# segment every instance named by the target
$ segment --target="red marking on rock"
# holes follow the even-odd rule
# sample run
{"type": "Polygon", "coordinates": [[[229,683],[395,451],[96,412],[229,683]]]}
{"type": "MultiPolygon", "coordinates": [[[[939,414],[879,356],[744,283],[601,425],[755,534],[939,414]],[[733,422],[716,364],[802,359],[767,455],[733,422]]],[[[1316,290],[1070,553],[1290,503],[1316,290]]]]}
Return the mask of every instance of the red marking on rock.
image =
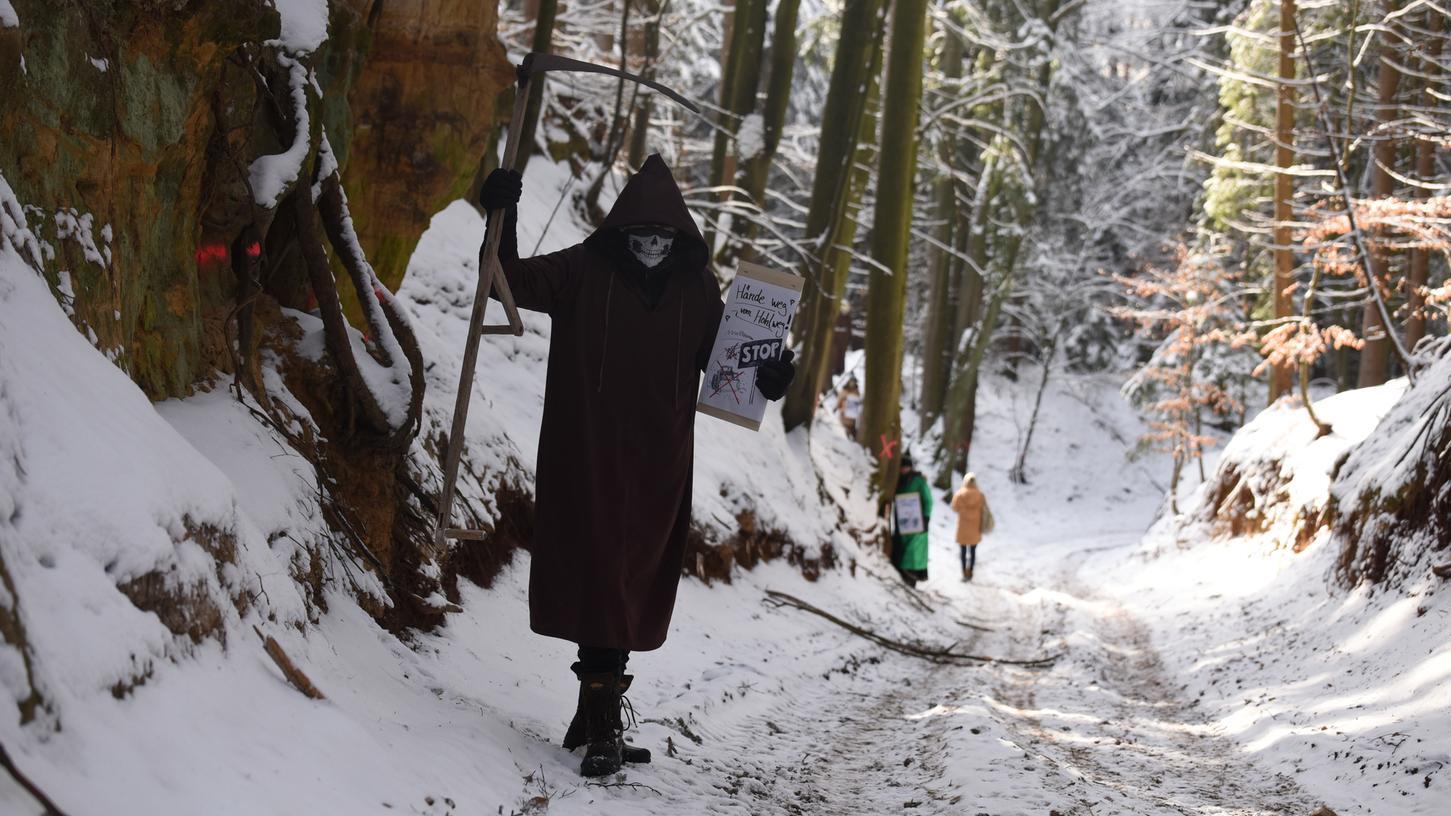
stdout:
{"type": "Polygon", "coordinates": [[[198,247],[195,254],[198,265],[224,261],[228,255],[228,251],[225,245],[214,243],[209,244],[204,244],[198,247]]]}

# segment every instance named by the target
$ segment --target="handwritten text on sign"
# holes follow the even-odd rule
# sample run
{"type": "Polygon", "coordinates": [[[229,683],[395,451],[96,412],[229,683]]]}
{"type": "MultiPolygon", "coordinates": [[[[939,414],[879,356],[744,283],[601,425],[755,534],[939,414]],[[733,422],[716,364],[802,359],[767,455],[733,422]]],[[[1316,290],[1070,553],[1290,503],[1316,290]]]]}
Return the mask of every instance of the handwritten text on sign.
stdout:
{"type": "Polygon", "coordinates": [[[702,412],[754,430],[759,427],[768,400],[755,388],[756,373],[763,362],[780,357],[799,301],[803,282],[801,277],[744,262],[729,288],[721,322],[705,372],[697,408],[702,412]]]}

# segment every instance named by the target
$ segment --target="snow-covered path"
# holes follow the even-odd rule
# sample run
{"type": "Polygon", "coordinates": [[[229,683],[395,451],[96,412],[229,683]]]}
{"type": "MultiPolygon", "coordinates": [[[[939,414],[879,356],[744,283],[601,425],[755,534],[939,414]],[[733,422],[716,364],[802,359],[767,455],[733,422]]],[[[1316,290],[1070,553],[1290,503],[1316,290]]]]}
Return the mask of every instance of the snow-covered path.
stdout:
{"type": "Polygon", "coordinates": [[[938,632],[943,619],[961,622],[957,651],[1023,657],[1064,649],[1064,656],[1050,669],[942,666],[865,646],[818,682],[775,695],[770,705],[724,729],[706,730],[687,785],[651,803],[647,797],[634,812],[679,812],[680,797],[694,798],[693,812],[729,814],[854,814],[894,812],[992,814],[1306,814],[1315,806],[1291,779],[1259,770],[1240,747],[1217,735],[1165,675],[1145,625],[1113,600],[1096,597],[1078,568],[1093,551],[1131,546],[1137,539],[1108,536],[1063,543],[1069,554],[1051,585],[1027,589],[989,580],[955,586],[941,580],[922,594],[935,613],[914,612],[938,632]]]}
{"type": "MultiPolygon", "coordinates": [[[[0,727],[6,753],[69,814],[550,814],[1085,814],[1302,814],[1324,801],[1344,816],[1442,816],[1451,757],[1451,593],[1377,594],[1328,584],[1337,552],[1324,542],[1295,553],[1282,531],[1225,539],[1187,517],[1149,529],[1164,496],[1161,460],[1126,457],[1141,429],[1110,374],[1060,375],[1048,389],[1024,485],[1005,478],[1026,434],[1033,389],[992,376],[983,383],[973,461],[999,525],[980,548],[977,582],[959,582],[952,515],[940,500],[931,522],[931,580],[909,591],[859,532],[873,527],[868,455],[827,420],[787,435],[774,415],[760,434],[700,422],[695,516],[724,537],[749,509],[753,523],[789,537],[806,557],[833,557],[812,581],[788,557],[732,570],[729,584],[684,579],[665,647],[630,658],[641,724],[632,737],[658,757],[600,785],[578,777],[579,758],[558,745],[574,703],[573,645],[529,633],[527,554],[521,552],[486,588],[460,581],[458,607],[439,628],[398,638],[365,613],[341,574],[328,584],[325,607],[309,610],[286,568],[299,536],[319,544],[328,536],[310,468],[223,389],[155,406],[76,332],[30,269],[0,263],[0,340],[36,353],[8,356],[3,400],[15,430],[0,434],[0,449],[26,452],[19,514],[26,527],[5,562],[31,608],[26,627],[56,719],[0,727]],[[196,518],[233,528],[244,543],[234,570],[257,594],[225,639],[180,642],[160,619],[118,592],[113,568],[123,554],[135,574],[184,552],[189,573],[230,610],[232,590],[210,560],[179,544],[196,518]],[[805,612],[762,602],[777,589],[886,636],[1019,661],[1061,653],[1052,667],[941,666],[893,653],[805,612]],[[276,638],[327,699],[299,695],[262,650],[258,630],[276,638]]],[[[535,320],[524,337],[489,344],[483,354],[496,391],[470,419],[481,471],[531,480],[548,326],[535,320]]],[[[441,213],[418,253],[407,290],[434,358],[429,399],[447,403],[465,308],[461,305],[482,222],[462,203],[441,213]]],[[[1284,456],[1297,495],[1324,495],[1331,467],[1359,424],[1363,437],[1394,394],[1368,389],[1321,401],[1316,410],[1337,422],[1337,434],[1319,438],[1294,409],[1266,411],[1239,447],[1284,456]]],[[[33,800],[0,773],[0,814],[39,812],[33,800]]],[[[11,657],[0,669],[18,701],[30,682],[11,657]]],[[[482,503],[497,484],[469,483],[482,503]]]]}

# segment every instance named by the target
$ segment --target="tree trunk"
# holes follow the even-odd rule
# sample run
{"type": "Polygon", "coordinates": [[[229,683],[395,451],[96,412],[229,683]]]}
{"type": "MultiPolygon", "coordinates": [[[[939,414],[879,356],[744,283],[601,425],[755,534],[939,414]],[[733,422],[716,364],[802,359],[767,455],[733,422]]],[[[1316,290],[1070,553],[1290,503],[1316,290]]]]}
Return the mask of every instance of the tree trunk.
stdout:
{"type": "MultiPolygon", "coordinates": [[[[1014,259],[1009,259],[1004,276],[995,290],[979,323],[973,343],[958,359],[946,408],[940,460],[941,466],[935,484],[945,488],[952,484],[953,471],[966,469],[968,463],[975,422],[976,397],[981,365],[990,342],[1003,304],[1013,289],[1014,259]]],[[[1011,248],[1016,251],[1016,243],[1011,248]]]]}
{"type": "MultiPolygon", "coordinates": [[[[903,348],[903,318],[908,271],[907,262],[916,159],[916,135],[921,95],[927,0],[894,0],[888,68],[883,90],[882,134],[879,143],[879,162],[872,230],[871,255],[876,262],[871,269],[865,338],[867,388],[864,394],[861,422],[866,443],[874,447],[882,440],[900,439],[899,405],[903,348]]],[[[878,462],[877,483],[885,489],[896,472],[896,457],[888,454],[878,462]]]]}
{"type": "Polygon", "coordinates": [[[818,244],[815,274],[806,284],[794,332],[801,351],[798,373],[783,404],[783,419],[788,430],[809,421],[814,415],[817,397],[826,378],[830,345],[829,340],[846,282],[832,274],[834,233],[851,186],[852,167],[867,108],[865,89],[872,85],[873,67],[879,64],[882,23],[882,0],[846,0],[833,70],[823,111],[816,169],[806,223],[805,240],[818,244]]]}
{"type": "MultiPolygon", "coordinates": [[[[1411,250],[1408,273],[1408,315],[1406,323],[1406,348],[1413,349],[1426,334],[1425,302],[1420,290],[1428,283],[1430,251],[1424,247],[1411,250]]],[[[1439,80],[1439,59],[1441,47],[1442,14],[1435,9],[1427,8],[1427,26],[1432,34],[1422,65],[1426,84],[1424,103],[1427,109],[1434,109],[1441,105],[1434,92],[1439,80]]],[[[1423,181],[1429,181],[1435,176],[1435,140],[1425,135],[1416,144],[1416,176],[1423,181]]],[[[1431,197],[1431,189],[1418,188],[1418,195],[1423,198],[1431,197]]]]}
{"type": "MultiPolygon", "coordinates": [[[[525,118],[520,130],[517,160],[517,167],[526,167],[535,144],[537,126],[542,104],[543,82],[530,83],[529,95],[524,114],[525,118]]],[[[550,52],[557,9],[557,0],[537,0],[538,4],[531,48],[533,52],[550,52]]]]}
{"type": "Polygon", "coordinates": [[[987,264],[989,217],[992,207],[1002,188],[1003,178],[998,165],[998,157],[991,153],[984,162],[968,228],[963,286],[954,322],[953,347],[955,360],[963,353],[960,345],[963,334],[980,318],[983,290],[982,273],[987,264]]]}
{"type": "MultiPolygon", "coordinates": [[[[594,223],[601,223],[606,215],[599,205],[599,198],[602,192],[604,183],[611,173],[613,165],[620,149],[623,145],[624,132],[628,116],[624,101],[626,80],[621,76],[616,83],[614,108],[603,154],[600,158],[600,171],[585,193],[585,209],[594,223]]],[[[632,7],[637,0],[621,0],[621,18],[619,39],[620,49],[620,68],[629,70],[629,26],[632,7]]]]}
{"type": "MultiPolygon", "coordinates": [[[[1383,199],[1393,193],[1394,180],[1389,171],[1394,168],[1396,144],[1389,136],[1389,128],[1397,114],[1395,98],[1400,76],[1393,61],[1395,55],[1388,42],[1383,41],[1378,78],[1378,102],[1376,118],[1380,128],[1373,152],[1375,163],[1372,172],[1372,196],[1383,199]]],[[[1360,355],[1359,387],[1379,385],[1387,380],[1391,344],[1387,332],[1395,330],[1385,324],[1372,294],[1371,299],[1364,305],[1361,336],[1365,340],[1360,355]]],[[[1389,257],[1386,248],[1378,246],[1372,250],[1366,284],[1379,290],[1387,298],[1393,288],[1389,286],[1389,257]]],[[[1399,9],[1399,2],[1386,2],[1387,13],[1399,9]]]]}
{"type": "MultiPolygon", "coordinates": [[[[775,17],[772,38],[768,84],[763,109],[763,139],[760,151],[747,162],[743,186],[750,201],[763,210],[766,205],[764,193],[772,161],[778,148],[790,97],[792,77],[796,58],[796,29],[800,0],[779,0],[775,17]]],[[[759,258],[752,245],[759,226],[755,221],[745,221],[738,231],[743,243],[743,257],[753,260],[759,258]]]]}
{"type": "MultiPolygon", "coordinates": [[[[1295,93],[1293,84],[1296,74],[1294,30],[1295,0],[1280,0],[1278,78],[1275,139],[1276,143],[1276,167],[1285,170],[1294,164],[1294,117],[1295,93]]],[[[1294,263],[1291,229],[1294,178],[1286,172],[1276,173],[1274,191],[1274,226],[1273,230],[1274,258],[1273,298],[1275,323],[1292,319],[1293,304],[1290,289],[1293,281],[1294,263]]],[[[1278,365],[1270,370],[1269,403],[1290,392],[1292,365],[1278,365]]]]}
{"type": "MultiPolygon", "coordinates": [[[[627,157],[631,168],[639,168],[646,157],[650,117],[653,109],[654,93],[646,93],[641,96],[641,101],[635,113],[627,157]]],[[[641,74],[647,78],[654,78],[654,65],[659,52],[659,41],[662,6],[661,0],[641,0],[645,12],[650,15],[650,19],[645,25],[643,43],[643,53],[645,64],[641,74]]]]}
{"type": "MultiPolygon", "coordinates": [[[[741,119],[753,109],[760,75],[760,66],[768,4],[767,0],[736,0],[727,57],[722,67],[720,106],[722,110],[717,120],[712,156],[710,186],[723,186],[735,184],[736,156],[733,145],[741,119]]],[[[715,227],[709,225],[705,236],[707,245],[714,252],[715,227]]],[[[720,201],[727,202],[734,198],[728,191],[718,195],[720,201]]]]}
{"type": "MultiPolygon", "coordinates": [[[[974,210],[974,231],[970,237],[968,253],[973,269],[983,270],[989,256],[987,241],[990,231],[1002,240],[992,246],[993,267],[999,270],[998,283],[967,350],[959,349],[948,399],[941,443],[942,463],[937,483],[944,487],[950,484],[954,467],[966,467],[975,426],[976,393],[983,359],[990,343],[1004,302],[1011,296],[1015,283],[1017,255],[1041,199],[1036,189],[1024,189],[1018,181],[1038,187],[1032,179],[1041,147],[1046,111],[1036,102],[1030,102],[1022,117],[1023,155],[1017,155],[1011,140],[999,136],[985,159],[974,210]],[[1012,229],[999,232],[993,230],[989,205],[1005,193],[1012,229]],[[1021,164],[1009,178],[1009,170],[1001,165],[1012,160],[1021,164]]],[[[1046,99],[1052,76],[1053,61],[1046,59],[1038,61],[1036,81],[1042,99],[1046,99]]],[[[1062,4],[1059,0],[1046,0],[1038,10],[1040,20],[1050,21],[1049,30],[1056,30],[1055,14],[1062,4]]],[[[973,298],[960,298],[958,313],[962,334],[970,324],[965,317],[973,310],[973,298]]],[[[1000,119],[1006,123],[1012,122],[1011,111],[1005,110],[1000,119]]]]}
{"type": "Polygon", "coordinates": [[[1041,377],[1036,393],[1034,405],[1022,445],[1010,474],[1010,481],[1016,484],[1026,484],[1026,461],[1040,413],[1042,401],[1050,379],[1053,361],[1055,357],[1058,344],[1063,328],[1059,328],[1049,339],[1043,353],[1041,377]]]}
{"type": "MultiPolygon", "coordinates": [[[[931,288],[923,336],[920,408],[924,427],[930,426],[941,412],[952,358],[949,336],[952,321],[948,311],[949,292],[954,258],[950,250],[955,238],[957,185],[951,175],[957,155],[956,132],[948,125],[939,145],[939,159],[945,172],[936,180],[934,216],[941,221],[933,236],[943,247],[933,246],[929,252],[932,275],[931,288]]],[[[945,40],[941,61],[946,88],[952,88],[961,76],[963,67],[963,52],[961,39],[949,29],[944,29],[945,40]]]]}

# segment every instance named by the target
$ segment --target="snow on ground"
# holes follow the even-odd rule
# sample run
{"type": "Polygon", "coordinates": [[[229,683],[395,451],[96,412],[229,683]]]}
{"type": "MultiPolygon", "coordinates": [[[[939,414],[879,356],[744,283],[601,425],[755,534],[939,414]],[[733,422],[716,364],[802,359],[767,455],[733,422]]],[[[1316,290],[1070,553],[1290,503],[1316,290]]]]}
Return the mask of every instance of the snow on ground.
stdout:
{"type": "MultiPolygon", "coordinates": [[[[0,677],[19,702],[34,683],[59,729],[7,721],[0,739],[29,776],[71,813],[437,812],[490,812],[522,802],[526,778],[570,780],[579,761],[556,746],[574,701],[571,645],[531,635],[527,628],[526,554],[487,591],[465,588],[465,611],[409,647],[380,630],[344,592],[331,595],[323,618],[299,632],[284,625],[305,618],[299,595],[288,576],[293,557],[325,537],[313,469],[223,388],[154,406],[74,330],[45,284],[7,243],[0,278],[4,415],[7,517],[3,555],[19,591],[0,597],[26,624],[34,678],[19,650],[3,647],[0,677]],[[223,613],[227,648],[209,640],[194,648],[117,593],[115,583],[150,569],[194,582],[223,613]],[[265,628],[328,697],[311,702],[284,684],[251,630],[265,628]],[[189,542],[190,525],[216,526],[239,539],[238,568],[221,568],[189,542]],[[233,597],[248,597],[242,615],[230,611],[233,597]]],[[[777,419],[758,435],[703,417],[698,441],[697,512],[708,537],[723,538],[749,508],[765,526],[787,532],[812,555],[829,543],[848,561],[856,551],[843,526],[873,524],[865,492],[837,484],[828,491],[840,500],[823,511],[815,471],[842,482],[865,466],[865,456],[844,441],[807,451],[804,434],[786,437],[777,419]]],[[[747,625],[760,614],[759,591],[685,583],[678,608],[675,637],[663,652],[638,656],[642,703],[692,690],[674,708],[679,728],[689,732],[696,713],[749,692],[749,680],[815,675],[842,648],[816,642],[817,628],[802,620],[792,628],[747,625]],[[738,655],[752,660],[749,670],[716,666],[738,655]],[[756,665],[774,653],[782,669],[767,674],[756,665]]],[[[462,495],[487,509],[489,489],[503,479],[531,485],[549,320],[529,314],[524,338],[489,338],[483,346],[462,495]]],[[[451,409],[483,221],[461,202],[440,213],[419,251],[404,293],[431,368],[424,435],[442,432],[451,409]]],[[[558,187],[546,164],[530,194],[546,212],[558,187]]],[[[559,220],[543,250],[580,239],[580,227],[559,220]]],[[[790,589],[807,584],[794,569],[779,565],[762,572],[790,589]]],[[[844,572],[813,588],[819,601],[852,579],[844,572]]],[[[0,788],[7,810],[31,805],[17,788],[0,788]]],[[[661,759],[659,785],[691,767],[661,759]]],[[[318,329],[305,315],[295,315],[306,347],[318,329]]],[[[672,730],[648,723],[642,737],[659,741],[672,730]]],[[[530,229],[545,221],[526,205],[530,229]]],[[[691,738],[675,734],[687,756],[691,738]]]]}
{"type": "Polygon", "coordinates": [[[1319,439],[1303,410],[1282,405],[1265,411],[1237,435],[1222,457],[1225,463],[1280,456],[1286,464],[1288,509],[1265,533],[1214,541],[1202,523],[1158,525],[1131,559],[1094,558],[1088,569],[1101,569],[1125,604],[1151,624],[1164,661],[1183,686],[1181,695],[1214,724],[1214,730],[1242,745],[1258,766],[1292,778],[1340,814],[1444,814],[1451,799],[1451,603],[1427,581],[1394,593],[1340,588],[1332,577],[1339,546],[1323,532],[1297,555],[1285,526],[1296,507],[1324,503],[1331,470],[1345,451],[1370,433],[1404,391],[1403,380],[1350,392],[1318,402],[1316,410],[1335,432],[1319,439]]]}
{"type": "MultiPolygon", "coordinates": [[[[0,740],[19,766],[70,814],[310,813],[519,814],[1305,814],[1324,801],[1343,814],[1431,814],[1444,799],[1448,700],[1445,605],[1428,592],[1412,602],[1327,587],[1331,548],[1322,540],[1297,556],[1263,538],[1210,541],[1206,529],[1152,522],[1162,506],[1164,461],[1125,459],[1141,429],[1110,376],[1058,377],[1048,392],[1023,486],[1008,483],[1032,389],[994,376],[984,382],[973,464],[1000,524],[980,548],[976,580],[959,581],[952,512],[940,501],[932,522],[931,578],[915,591],[898,582],[882,555],[844,532],[872,526],[865,456],[828,416],[812,433],[785,434],[775,413],[758,435],[700,417],[695,514],[711,537],[724,537],[744,509],[812,550],[830,542],[842,562],[813,583],[782,562],[736,572],[730,585],[683,581],[670,638],[661,650],[631,657],[638,725],[630,737],[655,752],[655,761],[598,784],[577,777],[578,758],[558,747],[574,703],[571,645],[527,632],[527,555],[521,553],[488,590],[462,586],[462,608],[441,629],[399,641],[336,589],[319,619],[305,623],[288,571],[309,536],[323,536],[313,471],[223,389],[154,407],[77,334],[42,281],[8,249],[0,254],[0,487],[0,547],[17,589],[0,592],[0,608],[19,608],[34,647],[35,679],[60,729],[0,720],[0,740]],[[244,613],[227,613],[227,643],[189,647],[117,594],[109,557],[186,564],[185,513],[236,532],[243,569],[193,575],[211,591],[252,598],[244,613]],[[766,590],[784,591],[879,634],[1012,661],[1057,656],[1051,666],[942,665],[890,652],[806,612],[765,604],[766,590]],[[250,630],[254,623],[273,635],[327,697],[313,702],[287,686],[250,630]],[[113,698],[109,684],[137,653],[151,660],[146,681],[113,698]]],[[[524,336],[484,338],[461,495],[484,510],[499,481],[531,485],[549,320],[526,312],[524,336]]],[[[483,221],[458,202],[436,215],[401,289],[429,366],[423,438],[448,427],[483,221]]],[[[1225,454],[1276,444],[1304,447],[1294,466],[1307,487],[1392,396],[1389,388],[1324,401],[1340,435],[1309,443],[1288,411],[1270,411],[1225,454]]],[[[566,181],[566,169],[536,162],[527,176],[520,247],[532,248],[566,181]]],[[[0,681],[21,700],[27,676],[18,651],[0,646],[0,681]]],[[[0,774],[0,812],[36,813],[37,807],[0,774]]],[[[563,208],[540,251],[582,238],[563,208]]]]}

